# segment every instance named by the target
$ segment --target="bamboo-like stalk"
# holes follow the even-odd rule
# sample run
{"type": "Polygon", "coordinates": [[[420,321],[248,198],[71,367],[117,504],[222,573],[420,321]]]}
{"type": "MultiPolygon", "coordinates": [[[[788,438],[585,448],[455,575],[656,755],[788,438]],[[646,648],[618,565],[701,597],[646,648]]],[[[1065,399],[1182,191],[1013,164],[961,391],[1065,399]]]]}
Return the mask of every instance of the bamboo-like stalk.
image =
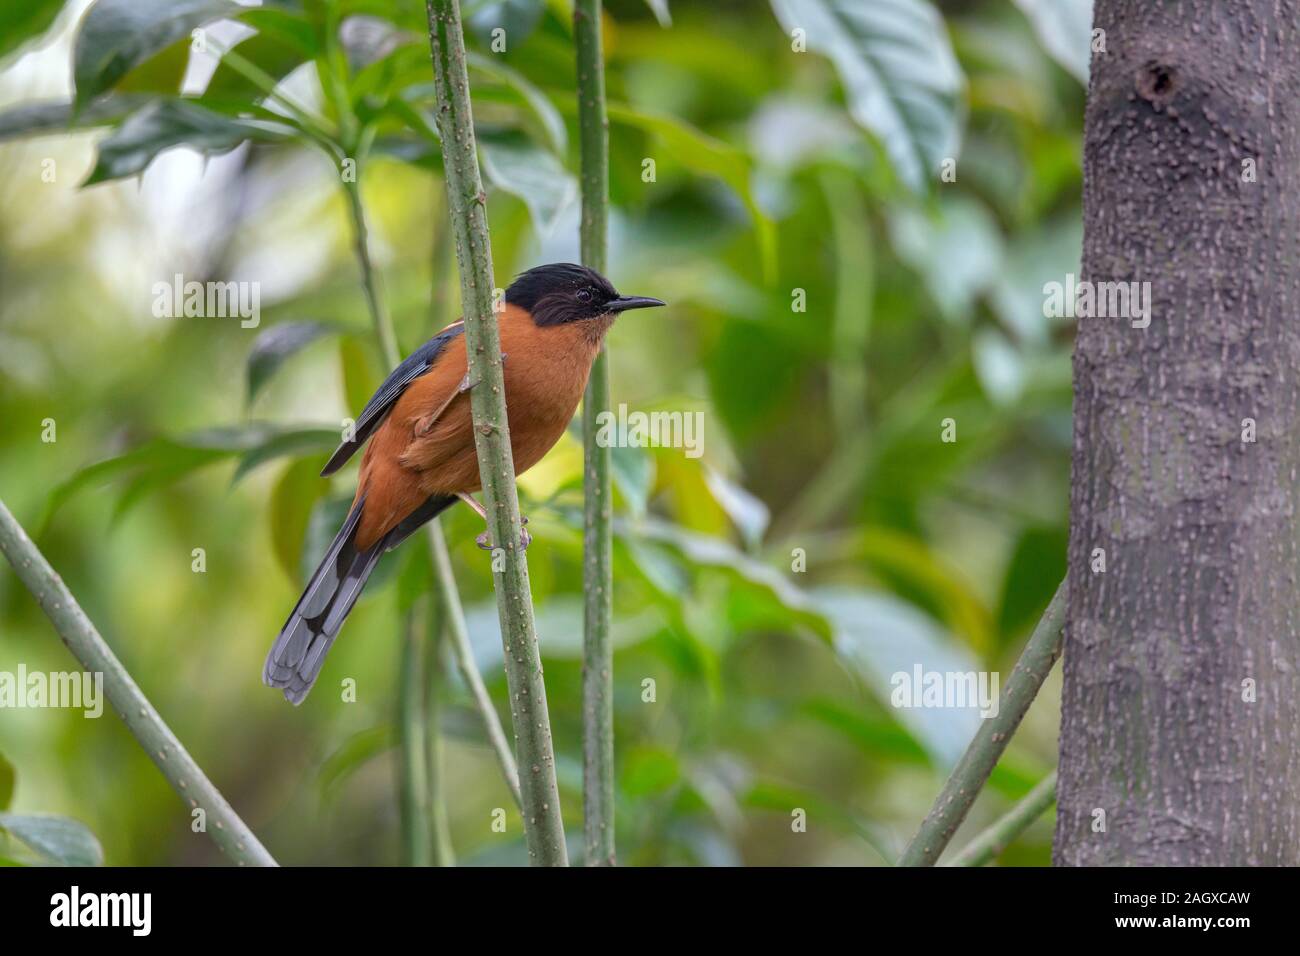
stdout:
{"type": "Polygon", "coordinates": [[[399,799],[404,857],[408,866],[428,866],[431,862],[430,821],[431,811],[426,760],[426,728],[423,693],[424,685],[422,636],[416,612],[414,608],[406,614],[401,653],[398,714],[399,740],[398,761],[399,799]]]}
{"type": "Polygon", "coordinates": [[[966,816],[1061,652],[1068,582],[1063,579],[1002,689],[997,716],[982,720],[979,730],[954,769],[929,813],[899,860],[899,866],[933,866],[966,816]]]}
{"type": "Polygon", "coordinates": [[[949,862],[951,866],[979,867],[995,859],[1031,824],[1055,802],[1056,794],[1057,772],[1053,771],[1008,812],[975,838],[949,862]]]}
{"type": "Polygon", "coordinates": [[[344,191],[349,203],[354,251],[361,272],[363,289],[372,321],[373,328],[385,362],[391,370],[402,360],[391,318],[384,304],[369,250],[368,229],[364,206],[360,194],[360,169],[354,181],[343,181],[344,191]]]}
{"type": "Polygon", "coordinates": [[[108,701],[190,810],[203,809],[206,833],[230,859],[240,865],[277,866],[276,862],[192,758],[125,669],[59,577],[1,500],[0,505],[0,549],[26,588],[31,592],[67,647],[87,671],[102,675],[108,701]]]}
{"type": "Polygon", "coordinates": [[[525,837],[531,861],[536,865],[568,865],[560,806],[549,717],[525,554],[520,542],[522,532],[505,399],[499,330],[493,307],[494,280],[484,191],[477,154],[458,0],[426,0],[446,183],[461,285],[471,392],[471,406],[484,502],[494,549],[494,577],[519,767],[525,837]]]}
{"type": "MultiPolygon", "coordinates": [[[[493,748],[516,803],[520,803],[518,775],[513,755],[498,715],[476,666],[468,639],[468,631],[453,569],[439,518],[435,518],[425,527],[434,576],[434,586],[441,606],[445,609],[447,625],[451,633],[453,650],[459,671],[483,720],[488,741],[493,748]]],[[[364,206],[359,193],[360,168],[357,183],[346,183],[354,238],[354,249],[362,275],[362,281],[376,336],[386,363],[393,369],[401,360],[390,316],[385,307],[369,251],[368,230],[364,206]]]]}
{"type": "MultiPolygon", "coordinates": [[[[485,731],[516,804],[523,813],[523,800],[520,787],[520,779],[514,755],[487,690],[478,671],[470,643],[464,613],[454,581],[443,580],[442,592],[447,601],[445,621],[458,671],[474,699],[477,708],[484,717],[485,731]]],[[[451,567],[446,540],[439,523],[436,519],[429,525],[428,535],[435,576],[450,579],[451,567]]]]}
{"type": "MultiPolygon", "coordinates": [[[[613,660],[611,637],[612,615],[612,525],[611,450],[597,443],[598,417],[610,407],[609,358],[603,346],[591,371],[583,402],[584,486],[584,543],[583,742],[584,848],[586,865],[615,865],[615,834],[613,716],[612,700],[613,660]]],[[[573,13],[577,66],[578,117],[580,134],[581,196],[580,254],[583,263],[602,273],[606,271],[608,200],[608,138],[601,31],[602,0],[576,0],[573,13]]]]}
{"type": "Polygon", "coordinates": [[[425,643],[426,745],[425,765],[427,774],[426,792],[428,799],[432,865],[440,867],[450,867],[455,865],[454,847],[451,836],[446,794],[441,727],[442,704],[446,686],[443,650],[445,631],[443,620],[446,610],[429,601],[429,610],[426,617],[429,634],[425,643]]]}

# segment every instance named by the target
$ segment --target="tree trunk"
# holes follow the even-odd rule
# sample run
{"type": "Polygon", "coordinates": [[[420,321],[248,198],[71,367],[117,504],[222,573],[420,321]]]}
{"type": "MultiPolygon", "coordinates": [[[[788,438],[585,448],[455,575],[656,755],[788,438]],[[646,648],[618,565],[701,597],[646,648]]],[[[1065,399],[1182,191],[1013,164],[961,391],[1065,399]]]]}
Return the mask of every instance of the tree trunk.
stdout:
{"type": "Polygon", "coordinates": [[[1300,472],[1300,266],[1297,239],[1300,228],[1300,3],[1295,0],[1096,0],[1094,26],[1104,32],[1105,52],[1094,51],[1085,127],[1083,280],[1150,283],[1150,325],[1142,329],[1125,317],[1080,317],[1074,362],[1075,426],[1056,861],[1059,865],[1259,865],[1300,863],[1300,599],[1297,593],[1297,477],[1300,472]]]}

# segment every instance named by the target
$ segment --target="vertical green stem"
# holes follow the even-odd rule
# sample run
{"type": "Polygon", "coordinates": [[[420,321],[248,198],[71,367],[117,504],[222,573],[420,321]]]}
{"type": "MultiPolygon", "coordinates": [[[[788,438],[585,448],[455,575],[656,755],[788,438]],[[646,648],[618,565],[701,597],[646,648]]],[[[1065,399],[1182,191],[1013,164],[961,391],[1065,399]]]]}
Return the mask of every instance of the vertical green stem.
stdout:
{"type": "Polygon", "coordinates": [[[1068,582],[1063,579],[1001,691],[998,714],[982,721],[979,730],[954,769],[932,808],[899,860],[899,866],[932,866],[943,852],[970,809],[1061,652],[1068,582]]]}
{"type": "Polygon", "coordinates": [[[344,181],[344,190],[348,199],[353,229],[354,252],[361,270],[363,288],[374,329],[385,363],[391,368],[400,363],[401,357],[390,315],[386,310],[370,255],[367,224],[364,207],[360,193],[360,169],[358,165],[355,181],[344,181]]]}
{"type": "Polygon", "coordinates": [[[433,865],[441,867],[455,866],[455,859],[447,807],[441,729],[442,703],[446,688],[443,651],[445,629],[443,625],[444,609],[429,601],[428,623],[429,637],[426,642],[425,679],[426,705],[426,755],[427,787],[432,857],[433,865]]]}
{"type": "Polygon", "coordinates": [[[429,866],[431,861],[429,793],[427,787],[426,751],[423,689],[422,637],[415,609],[406,614],[402,646],[399,694],[399,798],[405,863],[410,866],[429,866]]]}
{"type": "Polygon", "coordinates": [[[496,711],[478,670],[470,643],[464,613],[454,581],[451,577],[452,569],[446,541],[439,521],[435,519],[428,526],[428,536],[435,577],[440,580],[441,593],[445,601],[445,621],[458,671],[470,692],[483,719],[486,734],[516,804],[523,813],[523,802],[518,771],[513,753],[496,711]]]}
{"type": "Polygon", "coordinates": [[[0,502],[0,548],[18,577],[35,598],[69,650],[88,672],[103,675],[104,691],[110,704],[186,805],[187,811],[202,810],[206,833],[230,859],[240,865],[273,866],[278,865],[175,736],[106,643],[63,582],[3,503],[0,502]]]}
{"type": "Polygon", "coordinates": [[[493,543],[494,578],[519,767],[525,837],[531,860],[535,865],[568,865],[556,775],[550,723],[525,556],[506,406],[499,330],[494,309],[494,280],[484,191],[477,154],[458,0],[428,0],[427,8],[440,131],[448,198],[460,275],[471,392],[471,409],[485,507],[493,543]]]}
{"type": "MultiPolygon", "coordinates": [[[[444,581],[442,591],[447,597],[443,619],[446,637],[450,640],[458,671],[483,718],[485,731],[516,805],[522,810],[518,773],[513,752],[475,662],[469,640],[463,611],[453,577],[448,549],[440,523],[435,519],[428,527],[428,540],[435,577],[444,581]]],[[[441,329],[450,323],[452,299],[449,287],[452,264],[452,244],[449,214],[445,195],[433,212],[431,315],[434,329],[441,329]]]]}
{"type": "Polygon", "coordinates": [[[971,841],[965,848],[952,859],[950,865],[955,866],[979,867],[995,859],[1031,824],[1056,801],[1057,772],[1054,771],[1037,785],[1005,815],[971,841]]]}
{"type": "MultiPolygon", "coordinates": [[[[612,693],[613,660],[611,638],[612,604],[612,518],[610,449],[596,442],[599,415],[608,410],[610,401],[608,354],[603,347],[593,366],[583,401],[584,470],[584,579],[585,601],[583,659],[584,845],[586,865],[614,865],[615,859],[614,755],[612,693]]],[[[582,262],[603,274],[606,270],[608,202],[608,138],[601,31],[601,0],[577,0],[574,9],[582,199],[580,242],[582,262]]]]}

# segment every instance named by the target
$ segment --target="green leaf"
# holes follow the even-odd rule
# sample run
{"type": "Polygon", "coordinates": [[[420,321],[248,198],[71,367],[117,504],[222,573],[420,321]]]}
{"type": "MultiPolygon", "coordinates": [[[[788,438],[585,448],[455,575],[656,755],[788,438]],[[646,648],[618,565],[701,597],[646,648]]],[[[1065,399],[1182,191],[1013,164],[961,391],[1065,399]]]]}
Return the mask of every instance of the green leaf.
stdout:
{"type": "Polygon", "coordinates": [[[54,488],[49,497],[44,522],[48,522],[57,511],[81,490],[134,472],[167,470],[176,475],[191,471],[226,457],[231,453],[225,450],[190,446],[167,439],[154,439],[124,454],[95,463],[78,470],[54,488]]]}
{"type": "Polygon", "coordinates": [[[339,784],[369,761],[392,748],[396,743],[393,725],[388,722],[355,733],[348,738],[322,762],[317,779],[322,796],[328,799],[335,793],[339,784]]]}
{"type": "Polygon", "coordinates": [[[770,520],[770,512],[765,503],[738,483],[732,481],[715,469],[706,468],[705,481],[714,498],[727,514],[740,533],[747,547],[755,548],[761,540],[770,520]]]}
{"type": "Polygon", "coordinates": [[[344,336],[339,340],[340,359],[346,402],[353,415],[358,415],[374,393],[384,376],[374,356],[374,350],[358,336],[344,336]]]}
{"type": "Polygon", "coordinates": [[[577,181],[553,154],[521,138],[480,139],[479,143],[484,175],[489,183],[523,200],[527,207],[535,229],[544,238],[552,233],[561,215],[578,196],[577,181]]]}
{"type": "Polygon", "coordinates": [[[0,6],[0,60],[29,41],[41,36],[51,27],[64,5],[64,0],[10,0],[0,6]]]}
{"type": "MultiPolygon", "coordinates": [[[[812,632],[826,638],[833,636],[827,619],[818,612],[814,601],[777,570],[740,551],[727,541],[699,533],[662,520],[647,518],[629,526],[620,520],[615,521],[616,533],[632,542],[641,539],[671,548],[692,565],[716,569],[730,576],[736,589],[764,593],[781,608],[789,623],[802,625],[812,632]]],[[[664,578],[663,569],[647,571],[664,578]]]]}
{"type": "Polygon", "coordinates": [[[16,772],[13,766],[1,752],[0,754],[0,811],[6,810],[12,801],[16,780],[16,772]]]}
{"type": "MultiPolygon", "coordinates": [[[[635,517],[641,517],[646,513],[649,495],[654,483],[655,463],[651,454],[645,448],[633,447],[620,441],[611,448],[611,464],[612,480],[628,504],[629,509],[635,517]]],[[[582,441],[580,433],[577,440],[582,441]]]]}
{"type": "MultiPolygon", "coordinates": [[[[514,92],[536,117],[545,136],[549,148],[561,157],[567,155],[567,131],[562,117],[550,99],[521,73],[504,64],[499,58],[468,51],[466,64],[472,69],[502,84],[514,92]]],[[[475,86],[475,96],[480,95],[481,87],[475,86]]]]}
{"type": "Polygon", "coordinates": [[[1040,618],[1066,571],[1068,534],[1064,527],[1041,526],[1028,528],[1020,535],[1004,576],[998,620],[999,631],[1008,643],[1021,636],[1040,618]]]}
{"type": "Polygon", "coordinates": [[[929,755],[913,735],[889,715],[885,715],[882,708],[866,713],[861,708],[847,706],[829,697],[808,700],[799,708],[802,714],[842,734],[867,754],[879,759],[908,764],[930,765],[929,755]]]}
{"type": "Polygon", "coordinates": [[[940,15],[926,0],[771,0],[774,11],[789,36],[802,29],[809,49],[821,52],[833,62],[844,86],[849,110],[856,121],[880,140],[903,182],[917,192],[939,175],[941,161],[956,156],[959,127],[959,102],[963,79],[940,15]]]}
{"type": "MultiPolygon", "coordinates": [[[[861,677],[868,691],[884,703],[890,703],[893,676],[899,673],[911,676],[918,665],[926,672],[980,672],[981,664],[961,645],[955,642],[935,621],[913,607],[889,595],[859,591],[843,587],[825,587],[812,592],[813,600],[834,626],[834,647],[841,658],[861,677]]],[[[981,715],[976,707],[923,708],[898,709],[899,718],[924,745],[939,768],[949,768],[958,760],[978,727],[981,715]]]]}
{"type": "Polygon", "coordinates": [[[291,581],[298,583],[303,547],[311,514],[316,503],[328,490],[328,483],[320,478],[318,462],[308,459],[299,459],[286,467],[273,489],[269,506],[268,525],[273,550],[282,568],[291,581]]]}
{"type": "Polygon", "coordinates": [[[314,321],[281,322],[262,331],[255,340],[248,356],[246,369],[247,381],[247,401],[250,405],[260,390],[286,360],[311,343],[323,336],[337,331],[335,327],[325,323],[314,321]]]}
{"type": "Polygon", "coordinates": [[[921,275],[928,290],[947,320],[956,323],[968,323],[972,318],[975,299],[990,288],[999,275],[1002,264],[1002,237],[992,216],[980,202],[960,197],[942,202],[929,212],[910,206],[896,209],[890,217],[890,238],[899,257],[921,275]]]}
{"type": "Polygon", "coordinates": [[[69,500],[83,489],[115,479],[130,476],[133,482],[120,505],[133,503],[142,494],[172,482],[198,469],[256,449],[271,441],[283,431],[280,427],[255,423],[248,425],[207,429],[192,433],[179,439],[159,438],[153,439],[121,455],[86,466],[55,487],[48,500],[43,525],[69,500]]]}
{"type": "Polygon", "coordinates": [[[878,527],[860,529],[852,534],[846,548],[837,558],[842,562],[861,562],[888,583],[890,589],[938,617],[949,629],[977,652],[984,655],[994,653],[994,627],[990,614],[971,586],[958,571],[931,550],[924,541],[905,532],[878,527]]]}
{"type": "Polygon", "coordinates": [[[83,186],[131,176],[143,172],[157,155],[170,148],[184,145],[209,155],[227,152],[246,140],[282,140],[292,135],[290,129],[275,123],[229,118],[186,100],[159,100],[149,104],[125,120],[123,124],[99,142],[97,164],[83,186]]]}
{"type": "MultiPolygon", "coordinates": [[[[312,507],[298,560],[298,573],[300,582],[305,585],[326,553],[333,539],[346,519],[352,505],[352,498],[339,496],[322,497],[312,507]]],[[[383,568],[386,563],[381,561],[379,566],[383,568]]]]}
{"type": "Polygon", "coordinates": [[[188,35],[196,28],[215,20],[239,14],[244,9],[229,0],[97,0],[83,18],[76,40],[73,57],[73,70],[77,105],[81,106],[112,88],[136,66],[188,35]]]}
{"type": "MultiPolygon", "coordinates": [[[[646,513],[649,496],[654,484],[656,470],[654,457],[646,448],[633,444],[626,439],[624,430],[620,424],[610,447],[611,457],[612,481],[626,502],[633,517],[640,518],[646,513]]],[[[581,417],[572,420],[567,429],[576,442],[583,443],[581,417]]]]}
{"type": "MultiPolygon", "coordinates": [[[[312,57],[309,50],[275,32],[264,30],[242,40],[230,50],[251,63],[278,83],[297,67],[312,57]]],[[[235,69],[223,58],[218,64],[202,93],[201,100],[206,103],[237,105],[259,103],[266,95],[260,86],[235,69]]]]}
{"type": "MultiPolygon", "coordinates": [[[[260,465],[280,457],[318,456],[323,459],[325,454],[335,449],[341,441],[339,429],[313,427],[282,430],[272,435],[256,447],[246,452],[241,458],[232,479],[232,486],[260,465]]],[[[323,460],[315,462],[317,469],[324,464],[323,460]]]]}
{"type": "Polygon", "coordinates": [[[303,51],[308,59],[313,59],[323,53],[326,38],[322,29],[316,11],[307,8],[298,0],[263,0],[262,5],[257,7],[242,7],[238,18],[243,23],[254,28],[261,34],[273,34],[286,43],[303,51]]]}
{"type": "Polygon", "coordinates": [[[103,862],[103,850],[93,833],[81,823],[65,817],[42,815],[19,815],[0,813],[0,828],[32,850],[44,861],[55,865],[72,866],[101,866],[103,862]]]}
{"type": "Polygon", "coordinates": [[[742,151],[710,136],[671,115],[651,112],[616,103],[608,103],[607,112],[610,121],[636,127],[656,137],[669,155],[697,173],[718,178],[734,190],[744,203],[752,219],[759,247],[763,276],[770,279],[776,275],[776,239],[774,226],[758,205],[750,183],[751,165],[749,157],[742,151]]]}
{"type": "Polygon", "coordinates": [[[402,562],[397,585],[397,600],[398,612],[403,615],[412,610],[423,596],[429,593],[434,578],[432,564],[427,547],[414,546],[403,550],[396,558],[402,562]]]}
{"type": "Polygon", "coordinates": [[[130,71],[113,86],[116,93],[144,93],[180,96],[182,82],[189,62],[191,43],[190,37],[184,37],[148,59],[130,71]]]}
{"type": "Polygon", "coordinates": [[[1093,15],[1093,0],[1015,0],[1016,4],[1030,21],[1044,48],[1058,63],[1086,87],[1088,83],[1093,15]]]}
{"type": "Polygon", "coordinates": [[[621,759],[619,790],[631,798],[642,798],[667,792],[681,781],[682,774],[678,757],[674,752],[656,747],[642,746],[633,749],[621,759]]]}
{"type": "Polygon", "coordinates": [[[1045,346],[1049,343],[1053,324],[1066,325],[1074,320],[1050,319],[1043,315],[1043,286],[1050,281],[1064,282],[1065,273],[1078,272],[1082,245],[1082,225],[1077,215],[1063,217],[1020,232],[1007,248],[999,275],[990,291],[991,304],[1004,324],[1013,331],[1017,339],[1030,345],[1045,346]]]}
{"type": "Polygon", "coordinates": [[[149,101],[148,97],[137,95],[114,95],[105,97],[74,113],[74,105],[69,101],[55,101],[20,105],[0,112],[0,142],[28,136],[37,136],[45,134],[59,134],[71,131],[89,129],[112,124],[135,111],[149,101]]]}

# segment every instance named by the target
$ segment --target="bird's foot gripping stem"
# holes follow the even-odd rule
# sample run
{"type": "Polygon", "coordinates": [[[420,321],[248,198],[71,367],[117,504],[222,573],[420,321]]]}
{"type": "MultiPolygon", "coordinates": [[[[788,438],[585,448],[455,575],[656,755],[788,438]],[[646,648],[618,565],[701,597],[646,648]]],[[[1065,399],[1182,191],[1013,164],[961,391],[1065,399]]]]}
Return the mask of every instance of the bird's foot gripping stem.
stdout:
{"type": "MultiPolygon", "coordinates": [[[[479,379],[475,379],[471,380],[471,374],[468,370],[458,387],[456,394],[464,393],[470,390],[479,384],[479,379]]],[[[503,352],[500,353],[502,366],[504,367],[506,361],[509,353],[503,352]]]]}
{"type": "MultiPolygon", "coordinates": [[[[476,543],[479,548],[486,551],[494,550],[490,538],[490,532],[486,530],[476,537],[476,543]]],[[[532,542],[532,536],[526,527],[522,527],[520,537],[520,549],[525,551],[532,542]]],[[[528,522],[527,516],[521,515],[521,525],[526,526],[528,522]]]]}
{"type": "MultiPolygon", "coordinates": [[[[469,494],[459,492],[457,496],[474,510],[487,523],[486,510],[469,494]]],[[[521,550],[526,550],[533,539],[526,527],[528,520],[527,516],[521,515],[521,527],[520,544],[521,550]]],[[[489,551],[493,550],[489,531],[487,529],[476,538],[476,544],[480,549],[489,551]]]]}

